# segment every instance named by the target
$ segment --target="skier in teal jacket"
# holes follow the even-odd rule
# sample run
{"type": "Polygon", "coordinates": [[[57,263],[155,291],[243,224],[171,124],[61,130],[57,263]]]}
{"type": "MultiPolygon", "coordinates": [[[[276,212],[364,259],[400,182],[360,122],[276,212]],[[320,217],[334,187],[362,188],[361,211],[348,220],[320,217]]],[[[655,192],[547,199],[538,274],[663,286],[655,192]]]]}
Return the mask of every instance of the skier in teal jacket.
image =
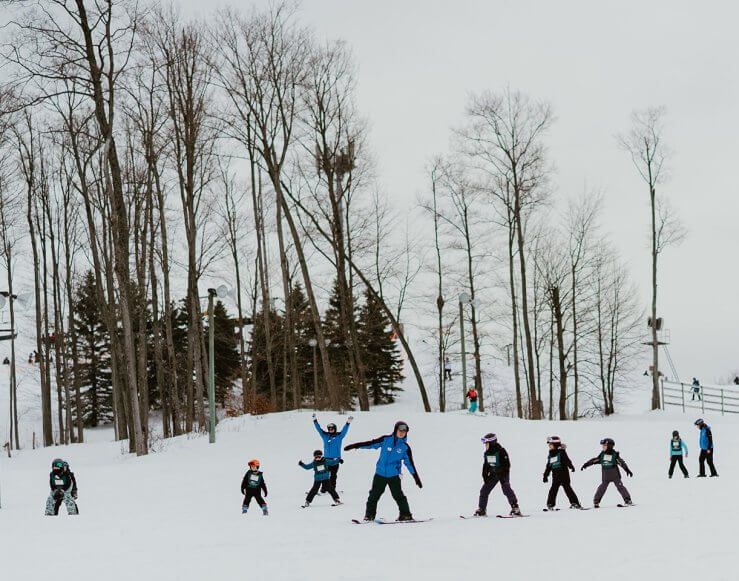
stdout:
{"type": "Polygon", "coordinates": [[[343,462],[341,459],[329,458],[325,458],[320,450],[315,450],[313,454],[314,459],[313,462],[306,464],[301,461],[297,464],[306,470],[314,470],[314,483],[307,495],[303,508],[309,507],[321,487],[324,492],[328,492],[333,499],[335,505],[341,504],[340,498],[332,484],[329,468],[343,462]]]}
{"type": "Polygon", "coordinates": [[[674,470],[676,464],[678,464],[685,478],[689,477],[688,472],[683,462],[683,454],[684,452],[686,459],[688,455],[688,449],[686,444],[680,437],[679,432],[676,430],[672,432],[672,438],[670,441],[670,464],[668,473],[668,477],[672,478],[674,470]]]}

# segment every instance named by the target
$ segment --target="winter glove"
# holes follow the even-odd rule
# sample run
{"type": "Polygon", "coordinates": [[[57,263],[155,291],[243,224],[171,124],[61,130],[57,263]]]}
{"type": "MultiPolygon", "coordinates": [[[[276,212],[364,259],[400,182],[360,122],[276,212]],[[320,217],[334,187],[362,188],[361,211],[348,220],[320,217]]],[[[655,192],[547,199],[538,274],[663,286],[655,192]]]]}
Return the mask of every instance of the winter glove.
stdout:
{"type": "Polygon", "coordinates": [[[78,494],[77,491],[74,491],[72,494],[72,498],[76,500],[78,498],[78,494]]]}
{"type": "Polygon", "coordinates": [[[548,478],[547,476],[543,476],[543,482],[546,483],[548,482],[548,478]]]}
{"type": "Polygon", "coordinates": [[[580,470],[583,471],[585,470],[586,466],[587,465],[583,465],[580,470]]]}
{"type": "Polygon", "coordinates": [[[268,495],[268,493],[269,492],[265,491],[263,496],[264,496],[265,499],[268,495]]]}
{"type": "Polygon", "coordinates": [[[316,413],[312,413],[312,416],[311,416],[313,420],[316,420],[316,413]]]}
{"type": "Polygon", "coordinates": [[[629,470],[626,471],[626,472],[629,477],[633,477],[633,472],[629,470]]]}
{"type": "Polygon", "coordinates": [[[344,463],[344,460],[343,459],[339,459],[339,463],[342,464],[344,463]]]}
{"type": "Polygon", "coordinates": [[[357,444],[350,444],[344,447],[344,451],[348,451],[359,448],[357,444]]]}
{"type": "Polygon", "coordinates": [[[301,459],[298,463],[298,465],[302,467],[303,465],[304,467],[304,464],[301,459]]]}
{"type": "Polygon", "coordinates": [[[574,473],[575,471],[575,470],[574,466],[571,466],[570,469],[570,471],[574,473]]]}
{"type": "Polygon", "coordinates": [[[423,488],[422,482],[421,482],[420,478],[416,472],[413,476],[414,479],[416,484],[419,488],[423,488]]]}
{"type": "Polygon", "coordinates": [[[346,423],[349,424],[354,420],[353,416],[349,416],[346,423]]]}

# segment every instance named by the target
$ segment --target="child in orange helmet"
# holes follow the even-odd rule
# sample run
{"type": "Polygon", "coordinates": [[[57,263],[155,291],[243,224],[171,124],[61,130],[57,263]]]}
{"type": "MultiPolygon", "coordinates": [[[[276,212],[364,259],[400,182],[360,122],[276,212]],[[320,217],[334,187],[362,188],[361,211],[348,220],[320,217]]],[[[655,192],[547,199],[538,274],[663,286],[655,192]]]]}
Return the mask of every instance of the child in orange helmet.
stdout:
{"type": "Polygon", "coordinates": [[[264,516],[268,516],[268,510],[267,505],[263,498],[261,492],[266,497],[268,493],[263,474],[259,469],[260,463],[258,459],[254,459],[249,461],[248,465],[249,469],[244,476],[241,486],[241,491],[244,496],[242,507],[242,514],[246,514],[252,498],[254,498],[262,510],[264,516]]]}

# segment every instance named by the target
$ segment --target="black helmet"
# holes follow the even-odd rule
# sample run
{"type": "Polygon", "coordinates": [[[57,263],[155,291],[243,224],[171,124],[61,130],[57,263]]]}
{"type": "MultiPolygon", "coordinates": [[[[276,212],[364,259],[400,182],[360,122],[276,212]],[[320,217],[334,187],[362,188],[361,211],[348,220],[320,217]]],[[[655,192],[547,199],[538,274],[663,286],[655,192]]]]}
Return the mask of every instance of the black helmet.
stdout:
{"type": "Polygon", "coordinates": [[[701,417],[694,422],[694,425],[699,426],[705,425],[703,424],[705,423],[704,421],[701,417]]]}
{"type": "Polygon", "coordinates": [[[328,424],[327,425],[327,431],[336,431],[337,429],[337,427],[335,423],[330,423],[328,424]]]}
{"type": "Polygon", "coordinates": [[[556,446],[560,446],[562,442],[561,441],[560,437],[556,436],[551,436],[547,438],[547,444],[551,444],[556,446]]]}
{"type": "Polygon", "coordinates": [[[61,459],[57,458],[52,461],[52,470],[57,471],[61,471],[63,470],[65,466],[65,462],[61,459]]]}
{"type": "Polygon", "coordinates": [[[675,429],[672,433],[673,438],[678,437],[679,437],[679,432],[676,430],[675,429]]]}
{"type": "Polygon", "coordinates": [[[321,457],[323,456],[323,452],[320,450],[314,450],[313,455],[313,457],[321,457]]]}
{"type": "Polygon", "coordinates": [[[399,430],[404,431],[407,433],[409,431],[409,427],[407,423],[403,421],[397,421],[394,427],[394,429],[393,433],[395,433],[399,430]]]}
{"type": "Polygon", "coordinates": [[[601,445],[605,445],[609,447],[614,447],[615,445],[615,441],[611,438],[603,438],[600,442],[601,445]]]}

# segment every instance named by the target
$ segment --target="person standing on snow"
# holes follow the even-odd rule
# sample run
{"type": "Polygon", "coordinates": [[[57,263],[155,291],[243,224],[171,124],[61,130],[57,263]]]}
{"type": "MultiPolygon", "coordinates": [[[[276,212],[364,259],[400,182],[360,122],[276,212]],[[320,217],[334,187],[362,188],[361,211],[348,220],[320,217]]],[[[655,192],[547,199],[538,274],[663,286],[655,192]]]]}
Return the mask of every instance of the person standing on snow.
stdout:
{"type": "Polygon", "coordinates": [[[688,455],[688,447],[680,437],[679,432],[676,430],[672,432],[672,438],[670,442],[670,464],[668,473],[668,477],[671,479],[673,475],[675,464],[678,463],[685,479],[689,477],[688,472],[683,463],[683,451],[686,458],[688,455]]]}
{"type": "Polygon", "coordinates": [[[594,498],[594,508],[598,508],[601,500],[610,484],[613,483],[621,495],[626,505],[631,506],[632,504],[631,495],[622,482],[619,466],[623,467],[626,473],[629,477],[633,477],[633,473],[628,467],[625,461],[620,457],[620,453],[614,450],[615,442],[612,438],[605,438],[600,441],[602,448],[602,452],[597,456],[587,461],[581,468],[582,471],[593,465],[600,464],[602,468],[602,481],[596,491],[594,498]]]}
{"type": "MultiPolygon", "coordinates": [[[[348,432],[350,425],[353,420],[353,416],[349,416],[341,432],[337,433],[337,426],[333,423],[327,424],[325,432],[320,425],[314,412],[312,416],[314,427],[322,438],[324,445],[323,455],[327,458],[341,460],[342,444],[344,438],[348,432]]],[[[337,487],[337,476],[340,462],[339,463],[331,464],[328,468],[330,475],[330,482],[335,491],[337,487]]]]}
{"type": "Polygon", "coordinates": [[[478,406],[478,394],[475,387],[471,387],[468,391],[466,395],[470,401],[469,412],[474,414],[477,410],[478,406]]]}
{"type": "Polygon", "coordinates": [[[68,515],[79,515],[78,507],[75,501],[77,498],[77,485],[75,477],[69,468],[69,464],[61,459],[53,459],[52,466],[52,470],[50,474],[50,487],[51,491],[46,503],[45,515],[58,515],[61,504],[64,501],[68,515]]]}
{"type": "Polygon", "coordinates": [[[366,505],[364,521],[375,520],[378,501],[388,486],[399,510],[398,521],[413,521],[407,498],[402,490],[400,475],[404,463],[419,489],[423,486],[414,463],[411,449],[407,442],[409,427],[406,422],[397,421],[392,434],[379,437],[370,441],[354,443],[344,447],[345,451],[356,449],[381,449],[380,456],[376,465],[376,470],[366,505]]]}
{"type": "Polygon", "coordinates": [[[328,492],[334,500],[334,506],[342,504],[339,496],[335,489],[331,483],[329,468],[342,462],[341,459],[325,458],[320,450],[315,450],[313,454],[314,460],[308,464],[303,463],[302,460],[297,463],[306,470],[314,470],[314,483],[307,495],[305,503],[302,507],[307,508],[316,496],[320,488],[323,488],[324,492],[328,492]]]}
{"type": "Polygon", "coordinates": [[[493,433],[488,433],[480,439],[484,446],[484,451],[482,473],[483,483],[479,495],[478,508],[473,515],[481,517],[487,516],[486,510],[490,493],[496,485],[500,482],[502,490],[510,503],[512,516],[521,516],[516,495],[510,485],[510,461],[507,451],[497,442],[497,436],[493,433]]]}
{"type": "Polygon", "coordinates": [[[571,504],[569,508],[578,509],[582,509],[577,496],[571,486],[570,477],[568,470],[574,472],[575,469],[566,451],[566,445],[562,443],[558,436],[551,436],[547,438],[547,442],[549,449],[547,463],[543,477],[543,482],[547,484],[549,474],[552,473],[552,484],[549,491],[547,501],[547,510],[554,510],[556,503],[556,498],[560,487],[563,488],[571,504]]]}
{"type": "Polygon", "coordinates": [[[691,401],[694,401],[696,396],[697,395],[699,402],[701,399],[701,387],[698,379],[694,377],[692,381],[691,389],[692,393],[691,401]]]}
{"type": "Polygon", "coordinates": [[[700,429],[700,435],[699,442],[701,450],[699,458],[699,473],[698,477],[705,477],[705,462],[707,461],[711,473],[711,477],[717,477],[718,475],[713,462],[714,452],[714,446],[711,428],[705,423],[703,419],[697,419],[695,425],[700,429]]]}
{"type": "Polygon", "coordinates": [[[247,514],[251,500],[254,499],[262,510],[264,516],[268,516],[268,507],[261,494],[263,492],[265,498],[268,494],[267,489],[263,474],[259,469],[261,463],[256,459],[248,461],[248,469],[243,478],[241,485],[241,492],[244,496],[242,507],[242,514],[247,514]]]}

